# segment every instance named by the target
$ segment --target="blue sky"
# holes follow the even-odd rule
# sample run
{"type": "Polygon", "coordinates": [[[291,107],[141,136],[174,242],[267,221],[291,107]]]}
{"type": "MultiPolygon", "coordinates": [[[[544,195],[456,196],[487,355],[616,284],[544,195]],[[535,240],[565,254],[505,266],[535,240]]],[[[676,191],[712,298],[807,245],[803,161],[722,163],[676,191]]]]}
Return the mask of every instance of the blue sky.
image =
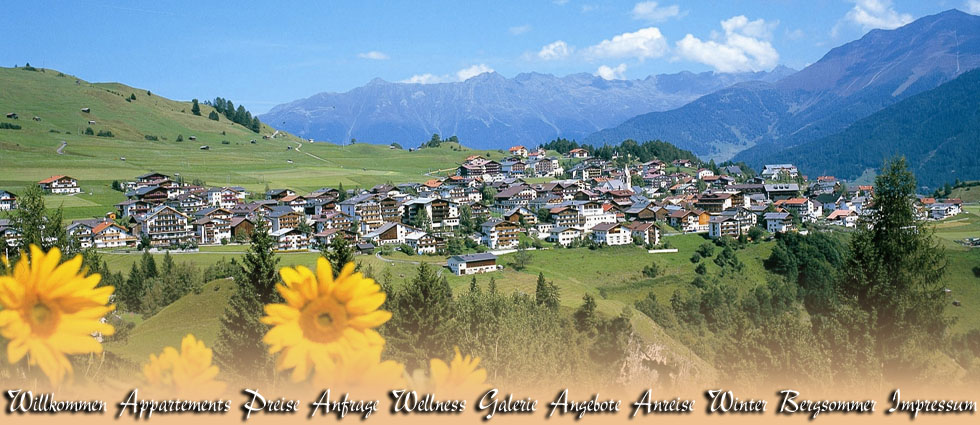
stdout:
{"type": "Polygon", "coordinates": [[[5,42],[0,51],[0,66],[31,64],[58,69],[90,81],[118,81],[177,99],[226,97],[259,114],[278,104],[326,91],[346,91],[378,77],[389,81],[452,82],[492,69],[508,77],[530,71],[562,75],[584,72],[611,78],[641,79],[651,74],[710,70],[726,72],[770,69],[779,64],[799,69],[817,60],[831,48],[858,38],[872,28],[893,28],[920,17],[954,8],[980,15],[980,0],[822,0],[636,1],[540,0],[473,2],[432,0],[404,2],[344,1],[232,2],[170,1],[115,1],[69,2],[38,0],[5,4],[0,20],[0,34],[5,42]]]}

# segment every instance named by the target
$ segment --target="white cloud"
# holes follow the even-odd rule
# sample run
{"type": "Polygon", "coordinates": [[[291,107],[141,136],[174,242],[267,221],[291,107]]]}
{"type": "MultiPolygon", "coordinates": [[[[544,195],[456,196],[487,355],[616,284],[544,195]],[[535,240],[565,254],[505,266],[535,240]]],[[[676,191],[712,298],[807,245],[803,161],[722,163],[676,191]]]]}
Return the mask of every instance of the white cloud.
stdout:
{"type": "Polygon", "coordinates": [[[430,73],[424,74],[417,74],[407,79],[398,81],[402,83],[421,84],[433,84],[440,83],[449,82],[449,76],[447,75],[438,76],[430,73]]]}
{"type": "Polygon", "coordinates": [[[458,70],[454,75],[446,74],[438,75],[429,73],[412,75],[412,77],[399,81],[401,83],[424,84],[431,84],[457,82],[461,82],[484,73],[492,72],[495,70],[484,64],[477,64],[458,70]]]}
{"type": "Polygon", "coordinates": [[[912,22],[913,18],[911,14],[897,12],[892,6],[891,0],[855,0],[855,5],[845,16],[846,20],[861,26],[865,31],[878,28],[885,29],[893,29],[912,22]]]}
{"type": "Polygon", "coordinates": [[[620,80],[625,79],[624,74],[628,66],[624,63],[622,63],[614,68],[605,65],[601,65],[594,74],[606,80],[620,80]]]}
{"type": "Polygon", "coordinates": [[[358,53],[358,57],[363,59],[380,60],[385,60],[390,59],[388,55],[382,52],[378,51],[368,51],[370,52],[358,53]]]}
{"type": "Polygon", "coordinates": [[[458,81],[464,81],[468,79],[479,75],[484,73],[493,72],[493,69],[484,64],[478,64],[459,70],[456,74],[458,81]]]}
{"type": "Polygon", "coordinates": [[[802,29],[796,29],[791,31],[787,29],[786,32],[786,37],[791,40],[798,40],[804,38],[806,34],[804,32],[802,29]]]}
{"type": "Polygon", "coordinates": [[[598,9],[598,5],[588,4],[583,4],[581,7],[581,12],[584,13],[588,13],[598,9]]]}
{"type": "Polygon", "coordinates": [[[737,32],[750,37],[770,40],[772,36],[772,30],[778,25],[778,21],[767,23],[762,19],[758,19],[754,21],[750,21],[744,15],[740,15],[721,22],[722,27],[725,31],[726,35],[732,32],[737,32]]]}
{"type": "Polygon", "coordinates": [[[518,26],[510,27],[508,30],[511,35],[520,35],[528,32],[532,29],[531,25],[520,25],[522,26],[518,26]]]}
{"type": "Polygon", "coordinates": [[[587,49],[587,56],[594,58],[620,58],[629,57],[639,59],[655,58],[663,56],[667,52],[668,48],[666,40],[657,27],[649,27],[630,33],[625,33],[615,36],[611,39],[603,41],[587,49]]]}
{"type": "Polygon", "coordinates": [[[662,22],[674,17],[680,16],[680,9],[678,5],[672,5],[660,7],[656,1],[643,1],[645,2],[636,3],[631,13],[633,19],[643,20],[651,22],[662,22]]]}
{"type": "Polygon", "coordinates": [[[965,4],[965,9],[966,7],[967,12],[976,15],[980,15],[980,0],[968,0],[965,4]]]}
{"type": "Polygon", "coordinates": [[[552,2],[557,5],[562,6],[563,6],[569,2],[569,0],[553,0],[552,2]]]}
{"type": "Polygon", "coordinates": [[[541,48],[541,50],[537,53],[537,57],[543,60],[555,60],[562,59],[570,55],[573,49],[567,45],[567,43],[561,40],[558,40],[547,45],[541,48]]]}
{"type": "Polygon", "coordinates": [[[717,35],[714,40],[704,41],[689,34],[676,43],[678,55],[683,58],[711,66],[720,72],[735,72],[756,71],[773,68],[778,63],[779,55],[770,42],[772,30],[778,23],[766,23],[762,18],[751,22],[744,16],[739,15],[720,23],[725,32],[723,40],[717,35]]]}

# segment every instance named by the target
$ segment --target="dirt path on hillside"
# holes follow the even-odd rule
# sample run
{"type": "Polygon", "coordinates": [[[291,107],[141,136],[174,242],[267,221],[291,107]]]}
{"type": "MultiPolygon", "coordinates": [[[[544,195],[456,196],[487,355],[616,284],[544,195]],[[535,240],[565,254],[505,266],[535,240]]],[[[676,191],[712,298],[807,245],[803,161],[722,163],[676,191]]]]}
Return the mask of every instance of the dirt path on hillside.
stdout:
{"type": "MultiPolygon", "coordinates": [[[[400,263],[407,264],[418,265],[421,263],[417,261],[404,260],[394,259],[382,257],[380,251],[375,253],[376,258],[382,261],[393,263],[400,263]]],[[[437,277],[441,277],[443,271],[446,266],[441,264],[433,263],[429,263],[430,265],[434,265],[438,266],[437,277]]]]}
{"type": "Polygon", "coordinates": [[[67,142],[65,141],[61,141],[61,145],[56,149],[56,151],[58,155],[62,155],[64,154],[64,150],[67,145],[67,142]]]}
{"type": "Polygon", "coordinates": [[[456,170],[456,168],[446,168],[448,169],[433,170],[422,174],[427,177],[432,177],[433,172],[434,173],[439,173],[446,172],[454,170],[456,170]]]}
{"type": "Polygon", "coordinates": [[[294,142],[298,144],[297,145],[294,149],[296,151],[307,155],[313,158],[323,162],[331,162],[318,156],[308,152],[305,152],[301,151],[302,142],[294,142]]]}

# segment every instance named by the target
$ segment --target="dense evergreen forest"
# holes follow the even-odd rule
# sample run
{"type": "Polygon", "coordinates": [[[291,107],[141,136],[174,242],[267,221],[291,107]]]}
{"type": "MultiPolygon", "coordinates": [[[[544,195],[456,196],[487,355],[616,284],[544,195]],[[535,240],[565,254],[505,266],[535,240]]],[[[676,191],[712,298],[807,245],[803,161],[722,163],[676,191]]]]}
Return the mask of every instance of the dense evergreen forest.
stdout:
{"type": "Polygon", "coordinates": [[[980,135],[980,70],[973,70],[936,88],[911,97],[854,123],[843,132],[769,155],[764,159],[768,163],[793,163],[809,175],[833,175],[840,178],[853,179],[867,171],[879,169],[886,159],[896,155],[906,156],[921,189],[933,190],[952,180],[976,180],[980,175],[980,150],[977,145],[980,135]]]}

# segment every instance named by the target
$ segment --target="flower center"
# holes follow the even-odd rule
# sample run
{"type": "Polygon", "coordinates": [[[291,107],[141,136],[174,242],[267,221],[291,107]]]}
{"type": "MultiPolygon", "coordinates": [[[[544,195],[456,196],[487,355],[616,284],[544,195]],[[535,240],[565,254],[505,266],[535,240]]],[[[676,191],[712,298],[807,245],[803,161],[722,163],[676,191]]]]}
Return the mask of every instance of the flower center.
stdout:
{"type": "Polygon", "coordinates": [[[328,327],[332,326],[333,320],[329,313],[325,312],[317,315],[317,324],[323,327],[328,327]]]}
{"type": "Polygon", "coordinates": [[[300,325],[305,336],[311,340],[323,343],[331,342],[340,336],[342,332],[347,326],[347,315],[346,308],[335,299],[329,296],[316,299],[308,303],[301,313],[300,325]]]}
{"type": "Polygon", "coordinates": [[[52,311],[45,305],[40,303],[35,305],[32,309],[31,314],[32,319],[37,323],[44,323],[52,316],[52,311]]]}
{"type": "Polygon", "coordinates": [[[41,336],[48,336],[57,328],[58,320],[60,316],[58,311],[51,308],[42,302],[39,301],[26,312],[33,332],[41,336]]]}

